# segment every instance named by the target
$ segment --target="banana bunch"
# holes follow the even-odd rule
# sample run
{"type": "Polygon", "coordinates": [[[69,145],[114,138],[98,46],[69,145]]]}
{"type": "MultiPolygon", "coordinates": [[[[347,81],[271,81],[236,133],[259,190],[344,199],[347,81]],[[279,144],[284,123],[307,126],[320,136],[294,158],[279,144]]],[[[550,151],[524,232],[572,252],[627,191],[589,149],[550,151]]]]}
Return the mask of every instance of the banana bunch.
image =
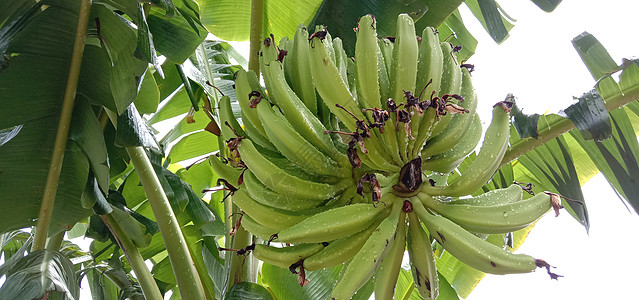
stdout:
{"type": "Polygon", "coordinates": [[[229,192],[231,201],[243,211],[241,226],[268,243],[246,246],[257,258],[300,274],[300,285],[306,284],[305,272],[346,264],[331,295],[331,299],[348,299],[371,278],[375,278],[375,294],[378,299],[392,299],[403,257],[407,249],[416,288],[425,300],[438,297],[438,273],[432,245],[434,241],[461,261],[483,272],[498,274],[531,272],[538,267],[550,268],[546,262],[527,255],[513,253],[477,237],[477,233],[500,234],[515,231],[530,225],[552,208],[559,209],[558,197],[544,193],[525,199],[518,184],[471,198],[458,198],[474,193],[493,176],[508,147],[511,101],[494,104],[492,121],[485,132],[480,150],[475,159],[457,178],[448,182],[435,182],[427,176],[454,171],[478,144],[483,132],[476,110],[477,100],[469,70],[457,61],[458,47],[440,39],[435,29],[428,27],[417,37],[413,20],[408,14],[398,15],[396,36],[380,39],[377,35],[375,18],[367,14],[359,20],[354,57],[348,57],[339,38],[334,38],[320,25],[311,36],[305,26],[299,25],[293,39],[283,38],[276,44],[274,36],[266,37],[259,53],[261,75],[266,87],[261,87],[258,73],[240,70],[236,75],[235,84],[243,125],[235,119],[229,97],[223,97],[219,105],[222,136],[228,148],[226,157],[211,157],[210,162],[229,192]]]}

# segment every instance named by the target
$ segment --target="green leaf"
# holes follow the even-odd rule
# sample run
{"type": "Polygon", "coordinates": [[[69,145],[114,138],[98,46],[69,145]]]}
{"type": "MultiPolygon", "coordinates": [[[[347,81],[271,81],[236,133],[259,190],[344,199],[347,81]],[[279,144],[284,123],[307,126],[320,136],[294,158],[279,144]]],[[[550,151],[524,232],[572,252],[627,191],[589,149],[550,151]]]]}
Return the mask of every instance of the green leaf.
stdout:
{"type": "Polygon", "coordinates": [[[619,70],[619,66],[614,61],[608,52],[598,40],[594,36],[587,32],[583,32],[572,40],[573,46],[577,51],[586,66],[595,80],[598,80],[607,75],[610,75],[619,70]]]}
{"type": "MultiPolygon", "coordinates": [[[[224,40],[239,41],[247,41],[249,38],[249,34],[251,11],[251,1],[247,0],[221,0],[213,1],[197,0],[200,7],[202,22],[207,29],[216,36],[224,40]]],[[[262,36],[265,37],[272,33],[279,39],[284,36],[293,36],[296,28],[300,23],[309,24],[313,18],[315,12],[322,3],[322,0],[312,0],[290,1],[277,0],[273,1],[264,1],[264,12],[262,36]]]]}
{"type": "Polygon", "coordinates": [[[579,101],[565,109],[565,112],[586,140],[593,140],[599,142],[610,138],[612,129],[611,129],[609,116],[602,99],[598,92],[595,90],[585,93],[578,99],[579,101]]]}
{"type": "Polygon", "coordinates": [[[310,272],[306,271],[306,279],[310,282],[304,287],[300,287],[297,275],[291,273],[288,269],[278,267],[267,263],[263,263],[262,268],[262,281],[273,293],[277,299],[297,299],[301,300],[308,299],[327,299],[331,292],[338,278],[341,266],[310,272]]]}
{"type": "Polygon", "coordinates": [[[235,284],[234,284],[226,294],[224,300],[274,300],[273,296],[269,292],[269,291],[262,286],[254,283],[248,282],[240,282],[235,284]]]}
{"type": "Polygon", "coordinates": [[[538,7],[546,12],[552,12],[561,2],[561,0],[532,0],[532,2],[536,4],[538,7]]]}
{"type": "Polygon", "coordinates": [[[215,151],[219,150],[218,143],[218,137],[207,131],[200,131],[187,135],[181,139],[171,148],[169,154],[166,156],[173,162],[178,162],[214,152],[215,151]]]}
{"type": "Polygon", "coordinates": [[[639,177],[639,147],[633,126],[629,119],[625,109],[618,109],[610,113],[613,129],[612,138],[602,142],[586,141],[579,135],[573,131],[570,132],[572,137],[579,143],[616,191],[622,197],[632,206],[635,211],[639,211],[639,184],[637,180],[639,177]]]}
{"type": "Polygon", "coordinates": [[[147,17],[147,22],[153,37],[153,41],[155,45],[155,49],[165,56],[168,59],[177,63],[181,63],[187,59],[193,52],[196,47],[203,41],[206,35],[204,28],[197,24],[193,25],[198,28],[198,32],[194,31],[191,23],[182,14],[171,17],[165,16],[161,10],[153,7],[147,17]]]}
{"type": "MultiPolygon", "coordinates": [[[[437,27],[452,14],[463,1],[459,0],[448,1],[428,0],[406,1],[380,1],[372,0],[360,1],[350,0],[346,1],[338,0],[325,0],[320,7],[309,27],[312,31],[315,25],[326,25],[332,36],[342,38],[346,52],[352,56],[354,52],[355,36],[351,28],[357,28],[357,19],[366,14],[373,14],[377,19],[377,32],[380,37],[395,36],[397,14],[408,13],[415,21],[416,33],[421,33],[425,27],[430,26],[437,27]]],[[[288,34],[292,35],[295,27],[293,27],[288,34]]]]}
{"type": "Polygon", "coordinates": [[[129,106],[122,115],[118,116],[117,121],[117,128],[115,140],[115,145],[121,147],[142,146],[148,148],[159,149],[159,147],[154,136],[150,131],[144,120],[142,119],[134,105],[129,105],[129,106]]]}
{"type": "Polygon", "coordinates": [[[92,208],[98,214],[109,214],[112,210],[103,193],[100,189],[97,182],[91,171],[89,177],[86,184],[85,189],[80,200],[82,207],[87,209],[92,208]]]}
{"type": "MultiPolygon", "coordinates": [[[[160,98],[160,93],[156,82],[154,77],[148,70],[143,77],[136,99],[134,100],[134,104],[139,112],[143,114],[150,114],[156,112],[159,104],[160,98]]],[[[158,67],[156,70],[160,70],[158,67]]]]}
{"type": "Polygon", "coordinates": [[[502,43],[508,36],[508,32],[514,27],[513,20],[507,15],[505,13],[498,3],[494,0],[467,0],[466,4],[477,18],[495,42],[502,43]]]}
{"type": "Polygon", "coordinates": [[[446,40],[456,45],[461,45],[462,47],[457,56],[457,61],[463,62],[469,59],[475,52],[478,42],[472,35],[465,26],[458,10],[455,10],[443,23],[437,27],[439,34],[440,41],[446,40]]]}
{"type": "Polygon", "coordinates": [[[520,180],[526,180],[527,177],[537,186],[533,190],[538,193],[545,191],[550,191],[580,202],[578,203],[571,201],[562,200],[562,202],[569,211],[588,231],[589,227],[589,219],[587,210],[581,190],[581,185],[575,167],[570,149],[568,147],[564,137],[562,136],[549,141],[517,159],[525,168],[525,173],[530,173],[533,177],[514,175],[520,180]]]}
{"type": "Polygon", "coordinates": [[[77,299],[79,295],[79,291],[76,281],[75,270],[73,265],[67,257],[58,252],[44,250],[40,250],[23,257],[6,271],[6,280],[0,288],[0,299],[39,299],[47,292],[57,291],[65,294],[67,298],[77,299]]]}
{"type": "Polygon", "coordinates": [[[515,101],[510,114],[514,117],[512,124],[518,133],[519,137],[524,138],[531,137],[536,139],[538,136],[538,122],[540,115],[535,113],[536,114],[528,115],[524,114],[522,109],[519,108],[515,101]]]}

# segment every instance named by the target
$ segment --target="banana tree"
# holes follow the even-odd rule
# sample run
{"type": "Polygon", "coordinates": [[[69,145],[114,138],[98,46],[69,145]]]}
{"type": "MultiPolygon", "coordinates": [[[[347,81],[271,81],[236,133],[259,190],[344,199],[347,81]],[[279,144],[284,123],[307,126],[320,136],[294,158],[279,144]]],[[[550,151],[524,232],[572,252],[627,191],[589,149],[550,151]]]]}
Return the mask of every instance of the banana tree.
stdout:
{"type": "MultiPolygon", "coordinates": [[[[85,275],[94,298],[160,298],[168,296],[189,299],[243,298],[322,299],[343,286],[335,287],[343,265],[306,272],[297,277],[281,266],[256,261],[259,252],[272,250],[260,246],[260,236],[268,241],[267,226],[251,226],[249,214],[241,218],[249,194],[237,184],[239,179],[255,184],[257,170],[249,165],[250,172],[240,173],[221,164],[220,157],[233,158],[232,140],[241,145],[239,152],[247,152],[249,143],[262,143],[250,118],[281,118],[282,112],[265,109],[267,96],[277,97],[277,81],[267,81],[268,94],[245,69],[281,77],[280,84],[291,81],[272,67],[261,64],[257,55],[266,36],[290,37],[291,48],[298,24],[327,25],[335,45],[341,36],[344,68],[347,73],[348,57],[358,56],[353,30],[361,16],[371,13],[377,17],[376,36],[395,36],[397,15],[405,12],[419,34],[431,25],[444,45],[463,46],[445,59],[464,61],[472,56],[477,42],[463,25],[458,9],[463,1],[414,1],[405,6],[385,1],[298,1],[292,4],[278,1],[179,1],[157,0],[146,3],[115,0],[93,1],[0,1],[0,106],[0,186],[3,191],[0,246],[6,259],[0,269],[6,278],[0,290],[0,298],[79,298],[77,280],[85,275]],[[240,98],[243,78],[249,81],[249,92],[260,90],[265,99],[258,108],[260,115],[252,115],[240,98]],[[225,41],[207,38],[208,31],[227,41],[251,41],[248,61],[225,41]],[[80,248],[67,240],[84,235],[93,239],[88,250],[80,248]],[[37,98],[33,105],[19,104],[37,98]],[[39,288],[23,290],[32,283],[39,288]]],[[[526,116],[515,105],[509,146],[496,166],[500,170],[478,190],[465,193],[477,195],[509,186],[514,180],[534,184],[533,193],[565,196],[563,203],[573,217],[587,228],[590,223],[579,187],[599,169],[635,211],[638,206],[633,179],[637,169],[636,113],[639,94],[638,65],[631,59],[617,64],[593,36],[584,33],[572,42],[598,84],[566,111],[568,118],[556,115],[526,116]],[[620,71],[619,81],[610,76],[620,71]]],[[[439,241],[433,249],[423,251],[439,254],[432,280],[439,280],[439,299],[466,297],[484,274],[462,262],[439,246],[443,241],[415,227],[416,221],[409,221],[408,235],[409,243],[439,241]]],[[[465,1],[496,42],[505,40],[513,23],[495,1],[465,1]]],[[[399,267],[389,294],[404,298],[425,297],[419,275],[399,267]]],[[[354,119],[341,110],[318,106],[314,107],[339,130],[354,119]],[[336,125],[335,114],[344,126],[336,125]]],[[[448,178],[434,174],[429,179],[442,183],[463,179],[466,167],[473,166],[474,155],[470,155],[448,178]]],[[[519,248],[532,225],[508,234],[511,249],[519,248]]],[[[375,281],[365,277],[355,298],[369,298],[375,288],[375,281]]],[[[503,234],[483,235],[491,244],[504,245],[503,234]]],[[[431,217],[438,217],[421,208],[415,208],[427,228],[431,217]]],[[[559,1],[533,1],[544,10],[552,11],[559,1]]],[[[314,41],[303,39],[307,45],[324,45],[321,28],[314,41]]],[[[376,166],[377,157],[361,155],[364,166],[376,166]]],[[[357,179],[373,188],[373,177],[358,173],[357,179]]],[[[387,272],[379,272],[376,278],[387,278],[387,272]]],[[[285,185],[281,180],[262,184],[285,185]]],[[[352,156],[344,162],[350,170],[352,156]]],[[[325,93],[315,84],[319,97],[325,93]]],[[[263,217],[278,218],[275,212],[263,217]]],[[[403,256],[404,247],[395,250],[403,256]]]]}

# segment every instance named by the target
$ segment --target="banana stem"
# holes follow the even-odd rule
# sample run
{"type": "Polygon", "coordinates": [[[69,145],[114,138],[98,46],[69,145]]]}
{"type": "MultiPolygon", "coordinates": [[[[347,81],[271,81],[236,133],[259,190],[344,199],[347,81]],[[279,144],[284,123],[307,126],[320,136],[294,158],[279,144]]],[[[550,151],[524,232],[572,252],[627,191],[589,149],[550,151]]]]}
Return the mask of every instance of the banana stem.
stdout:
{"type": "Polygon", "coordinates": [[[63,100],[62,107],[51,160],[51,164],[45,184],[41,206],[36,227],[37,229],[32,247],[32,251],[44,249],[51,221],[53,208],[60,176],[73,109],[76,92],[84,48],[86,34],[91,5],[91,0],[82,0],[80,7],[76,32],[69,72],[63,100]]]}
{"type": "MultiPolygon", "coordinates": [[[[250,269],[251,271],[250,257],[248,254],[244,256],[242,255],[235,255],[235,252],[228,252],[232,254],[229,272],[228,271],[229,277],[228,288],[239,282],[250,281],[251,275],[250,269]]],[[[251,244],[251,234],[242,227],[238,227],[236,231],[235,235],[233,236],[232,249],[240,249],[245,247],[251,244]]]]}
{"type": "Polygon", "coordinates": [[[200,279],[179,224],[148,157],[141,146],[125,147],[140,177],[140,181],[143,186],[163,238],[180,292],[181,299],[206,299],[203,285],[200,279]]]}
{"type": "MultiPolygon", "coordinates": [[[[575,128],[575,126],[570,119],[566,118],[540,130],[537,139],[533,138],[525,138],[513,144],[507,151],[501,162],[500,167],[523,155],[541,145],[575,128]]],[[[619,108],[635,100],[639,99],[639,89],[635,89],[624,94],[619,94],[611,97],[605,101],[605,107],[609,112],[619,108]]]]}
{"type": "Polygon", "coordinates": [[[143,258],[138,249],[122,229],[112,215],[111,213],[106,215],[100,215],[101,218],[116,239],[118,244],[127,258],[131,267],[134,272],[146,299],[153,300],[161,300],[163,297],[151,273],[147,268],[143,258]]]}
{"type": "Polygon", "coordinates": [[[250,35],[250,42],[249,65],[249,70],[253,70],[259,77],[259,63],[258,52],[259,52],[262,35],[263,23],[264,4],[264,0],[252,0],[251,18],[250,35]]]}

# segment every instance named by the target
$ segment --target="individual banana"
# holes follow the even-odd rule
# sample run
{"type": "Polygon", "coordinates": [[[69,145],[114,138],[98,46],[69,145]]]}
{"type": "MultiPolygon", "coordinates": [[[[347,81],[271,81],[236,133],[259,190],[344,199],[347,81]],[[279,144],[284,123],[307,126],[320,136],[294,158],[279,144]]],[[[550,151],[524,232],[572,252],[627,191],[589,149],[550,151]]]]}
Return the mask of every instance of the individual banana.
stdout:
{"type": "Polygon", "coordinates": [[[475,197],[464,198],[460,198],[447,201],[444,203],[455,205],[459,205],[466,204],[464,205],[483,206],[489,206],[502,205],[517,202],[523,199],[522,187],[516,184],[513,184],[505,188],[491,190],[475,197]]]}
{"type": "Polygon", "coordinates": [[[482,130],[481,121],[479,115],[475,114],[472,118],[469,128],[458,144],[453,148],[445,152],[428,157],[422,153],[423,160],[422,161],[422,169],[442,173],[449,173],[459,166],[470,153],[474,151],[482,136],[482,130]]]}
{"type": "Polygon", "coordinates": [[[419,193],[418,197],[426,207],[449,219],[464,228],[472,232],[493,234],[517,231],[530,225],[552,208],[552,204],[549,195],[545,193],[540,193],[530,198],[524,200],[516,201],[517,198],[521,199],[521,195],[514,196],[515,200],[495,205],[484,205],[454,204],[441,202],[424,193],[419,193]]]}
{"type": "MultiPolygon", "coordinates": [[[[433,250],[431,246],[431,240],[424,230],[415,212],[408,212],[409,223],[407,245],[410,261],[412,275],[415,286],[423,299],[437,299],[439,292],[439,288],[436,264],[433,250]]],[[[411,203],[420,200],[415,197],[411,197],[411,203]]]]}
{"type": "MultiPolygon", "coordinates": [[[[405,98],[405,92],[415,92],[415,87],[417,72],[418,46],[415,31],[415,27],[413,19],[407,14],[400,14],[397,19],[396,36],[393,51],[393,64],[390,71],[391,77],[390,84],[390,97],[397,102],[405,98]]],[[[409,137],[409,131],[400,129],[397,133],[397,140],[399,148],[399,153],[403,162],[406,163],[413,158],[407,156],[407,148],[409,137]]],[[[409,126],[412,135],[413,119],[418,125],[417,117],[411,119],[409,126]]],[[[411,135],[409,139],[414,139],[411,135]]],[[[400,121],[395,119],[395,122],[400,121]]]]}
{"type": "Polygon", "coordinates": [[[413,206],[414,210],[431,234],[444,249],[462,262],[480,271],[493,274],[501,274],[524,273],[531,272],[535,270],[540,262],[531,256],[523,254],[516,254],[497,246],[474,235],[452,221],[442,216],[434,215],[427,211],[422,205],[420,201],[414,201],[413,206]]]}
{"type": "MultiPolygon", "coordinates": [[[[432,27],[426,27],[422,33],[421,40],[419,47],[418,61],[415,93],[420,93],[417,95],[422,100],[430,100],[431,95],[436,95],[439,91],[442,77],[443,63],[443,54],[441,50],[439,38],[436,29],[432,27]]],[[[409,149],[412,157],[416,157],[421,150],[426,139],[430,137],[430,133],[437,120],[437,114],[431,109],[427,111],[426,115],[419,120],[419,125],[413,123],[413,119],[411,122],[412,130],[416,131],[416,138],[413,140],[409,140],[409,149]]]]}
{"type": "MultiPolygon", "coordinates": [[[[453,49],[452,43],[447,42],[443,42],[440,44],[443,57],[443,63],[442,76],[439,93],[439,97],[442,97],[447,94],[450,95],[459,94],[461,90],[462,80],[462,74],[460,65],[456,58],[457,54],[453,49]]],[[[453,115],[449,113],[441,117],[436,126],[433,128],[432,135],[435,136],[439,134],[447,127],[453,116],[453,115]]]]}
{"type": "Polygon", "coordinates": [[[427,141],[421,154],[427,157],[444,152],[455,147],[461,140],[469,128],[476,111],[477,102],[476,95],[468,69],[462,67],[462,85],[460,94],[464,100],[461,104],[460,107],[466,110],[466,112],[454,114],[449,123],[440,133],[427,141]]]}
{"type": "Polygon", "coordinates": [[[376,272],[375,279],[375,299],[387,299],[392,300],[402,263],[406,247],[406,235],[408,226],[406,222],[406,213],[402,213],[397,226],[397,230],[394,241],[386,256],[384,258],[376,272]]]}
{"type": "Polygon", "coordinates": [[[463,171],[462,175],[447,185],[437,187],[426,185],[423,190],[430,195],[459,196],[469,195],[478,189],[488,181],[497,169],[506,150],[508,145],[510,125],[510,118],[509,113],[512,102],[503,101],[494,105],[493,112],[493,119],[486,131],[480,152],[472,163],[463,171]]]}
{"type": "Polygon", "coordinates": [[[208,160],[211,166],[217,175],[221,178],[226,180],[235,187],[239,186],[238,180],[242,174],[241,170],[233,167],[229,165],[222,162],[220,157],[214,156],[210,156],[208,160]]]}
{"type": "Polygon", "coordinates": [[[380,207],[376,207],[371,204],[363,203],[359,203],[335,208],[314,215],[297,224],[282,230],[277,233],[274,240],[278,242],[295,243],[311,243],[331,241],[354,234],[363,230],[372,224],[378,215],[384,212],[384,208],[380,207]]]}
{"type": "Polygon", "coordinates": [[[349,83],[348,70],[347,72],[348,66],[348,61],[350,60],[347,56],[346,52],[343,48],[342,40],[338,37],[333,39],[332,44],[333,50],[335,54],[335,64],[339,71],[340,76],[346,85],[350,84],[349,83]]]}
{"type": "Polygon", "coordinates": [[[232,110],[229,96],[222,96],[219,101],[219,113],[221,124],[224,125],[220,128],[223,139],[227,141],[238,136],[246,136],[242,128],[233,114],[232,110]]]}
{"type": "Polygon", "coordinates": [[[288,53],[285,58],[286,62],[286,72],[291,88],[299,97],[309,110],[315,115],[317,115],[317,103],[316,94],[312,78],[310,63],[310,53],[308,39],[309,34],[306,25],[300,24],[297,28],[294,39],[288,42],[288,53]]]}
{"type": "Polygon", "coordinates": [[[312,244],[298,244],[290,246],[278,247],[261,244],[256,244],[252,252],[254,256],[258,259],[273,265],[284,268],[288,268],[293,264],[317,253],[321,251],[325,248],[326,243],[314,243],[312,244]]]}
{"type": "Polygon", "coordinates": [[[375,18],[371,15],[366,15],[360,18],[356,32],[357,39],[355,46],[355,62],[357,70],[357,89],[359,93],[358,98],[360,107],[365,108],[381,107],[381,103],[380,88],[378,78],[378,50],[375,18]]]}
{"type": "Polygon", "coordinates": [[[402,213],[403,203],[396,198],[388,202],[392,205],[390,215],[383,220],[373,232],[359,252],[355,255],[346,268],[333,290],[329,298],[337,300],[344,300],[348,299],[362,286],[370,279],[381,262],[385,257],[395,240],[397,228],[402,213]]]}
{"type": "Polygon", "coordinates": [[[267,158],[263,154],[258,151],[250,140],[242,140],[238,149],[244,163],[265,186],[278,193],[292,197],[296,197],[300,199],[321,200],[332,198],[345,188],[346,181],[336,184],[328,184],[306,180],[297,177],[290,174],[267,158]]]}

